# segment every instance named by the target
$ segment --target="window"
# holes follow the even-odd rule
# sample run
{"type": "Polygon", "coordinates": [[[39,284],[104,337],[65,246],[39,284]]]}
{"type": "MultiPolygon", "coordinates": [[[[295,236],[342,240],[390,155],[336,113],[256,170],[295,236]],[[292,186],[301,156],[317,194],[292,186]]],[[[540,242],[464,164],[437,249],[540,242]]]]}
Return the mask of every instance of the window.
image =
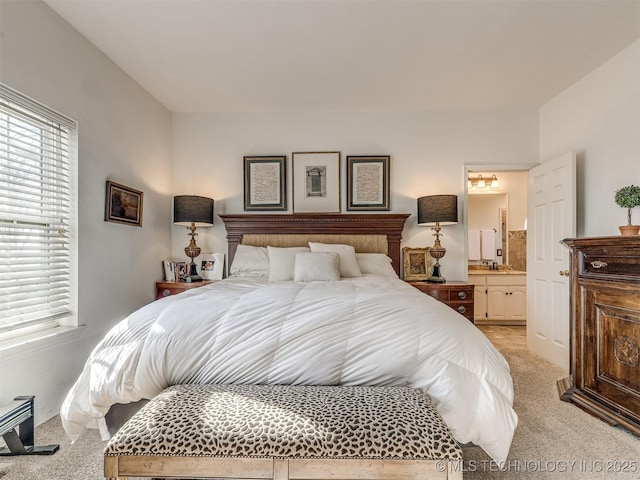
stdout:
{"type": "Polygon", "coordinates": [[[70,240],[73,226],[72,189],[74,178],[71,160],[71,139],[76,126],[75,122],[25,97],[7,86],[0,84],[0,334],[26,326],[60,323],[64,317],[71,317],[72,293],[72,245],[70,240]]]}

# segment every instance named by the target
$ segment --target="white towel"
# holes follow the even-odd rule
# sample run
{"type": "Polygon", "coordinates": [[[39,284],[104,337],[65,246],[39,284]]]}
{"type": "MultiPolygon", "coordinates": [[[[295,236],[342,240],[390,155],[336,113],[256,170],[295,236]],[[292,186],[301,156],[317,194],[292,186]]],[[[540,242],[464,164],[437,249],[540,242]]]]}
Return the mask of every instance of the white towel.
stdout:
{"type": "Polygon", "coordinates": [[[481,260],[480,255],[480,244],[481,246],[480,237],[480,230],[470,230],[468,233],[468,260],[481,260]]]}
{"type": "Polygon", "coordinates": [[[482,238],[482,247],[481,252],[482,260],[486,260],[495,261],[496,257],[496,232],[492,229],[488,230],[481,230],[482,238]]]}

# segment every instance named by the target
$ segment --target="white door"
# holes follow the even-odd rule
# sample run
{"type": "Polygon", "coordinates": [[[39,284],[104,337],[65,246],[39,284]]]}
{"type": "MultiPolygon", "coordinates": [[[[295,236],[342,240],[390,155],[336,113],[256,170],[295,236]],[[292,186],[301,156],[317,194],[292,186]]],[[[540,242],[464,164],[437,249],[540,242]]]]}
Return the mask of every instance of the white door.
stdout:
{"type": "Polygon", "coordinates": [[[571,152],[529,170],[527,210],[528,227],[527,238],[527,341],[529,349],[568,371],[570,354],[569,327],[570,310],[569,277],[562,274],[569,268],[569,250],[559,243],[562,239],[576,237],[576,210],[575,206],[576,190],[575,153],[571,152]]]}

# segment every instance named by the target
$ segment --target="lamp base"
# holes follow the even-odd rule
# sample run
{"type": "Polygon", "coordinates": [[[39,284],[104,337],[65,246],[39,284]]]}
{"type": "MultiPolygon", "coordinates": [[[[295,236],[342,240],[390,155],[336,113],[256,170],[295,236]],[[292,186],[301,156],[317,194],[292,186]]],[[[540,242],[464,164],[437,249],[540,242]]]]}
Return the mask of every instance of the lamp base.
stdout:
{"type": "Polygon", "coordinates": [[[426,279],[426,282],[431,283],[446,283],[446,279],[440,275],[440,266],[438,262],[435,263],[433,270],[432,275],[426,279]]]}
{"type": "Polygon", "coordinates": [[[431,283],[438,283],[442,284],[446,283],[446,279],[444,277],[436,276],[432,276],[427,278],[426,282],[431,283]]]}
{"type": "Polygon", "coordinates": [[[199,275],[198,276],[196,265],[193,261],[193,259],[192,258],[192,263],[190,264],[190,268],[189,277],[191,282],[202,282],[203,278],[199,275]]]}

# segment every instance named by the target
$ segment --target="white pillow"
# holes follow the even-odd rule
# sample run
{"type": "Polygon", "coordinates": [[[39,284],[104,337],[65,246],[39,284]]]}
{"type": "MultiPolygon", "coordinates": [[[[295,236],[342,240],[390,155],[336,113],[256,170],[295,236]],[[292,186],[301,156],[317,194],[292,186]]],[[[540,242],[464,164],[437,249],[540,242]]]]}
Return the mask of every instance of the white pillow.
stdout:
{"type": "Polygon", "coordinates": [[[361,277],[362,275],[356,258],[354,246],[339,244],[328,244],[309,242],[309,246],[312,252],[334,252],[339,254],[340,258],[340,273],[342,278],[348,278],[361,277]]]}
{"type": "Polygon", "coordinates": [[[267,276],[269,272],[269,261],[266,248],[239,244],[237,247],[233,261],[229,271],[229,275],[244,276],[267,276]]]}
{"type": "Polygon", "coordinates": [[[356,257],[362,274],[373,274],[381,276],[392,277],[399,278],[392,265],[392,259],[385,254],[377,253],[356,253],[356,257]]]}
{"type": "Polygon", "coordinates": [[[269,265],[269,282],[290,281],[294,279],[294,267],[296,254],[302,252],[309,252],[309,248],[305,247],[288,247],[284,248],[267,246],[269,265]]]}
{"type": "Polygon", "coordinates": [[[340,273],[339,269],[340,259],[339,254],[334,252],[301,252],[296,254],[295,258],[294,275],[294,281],[299,282],[324,281],[340,281],[340,273]]]}

